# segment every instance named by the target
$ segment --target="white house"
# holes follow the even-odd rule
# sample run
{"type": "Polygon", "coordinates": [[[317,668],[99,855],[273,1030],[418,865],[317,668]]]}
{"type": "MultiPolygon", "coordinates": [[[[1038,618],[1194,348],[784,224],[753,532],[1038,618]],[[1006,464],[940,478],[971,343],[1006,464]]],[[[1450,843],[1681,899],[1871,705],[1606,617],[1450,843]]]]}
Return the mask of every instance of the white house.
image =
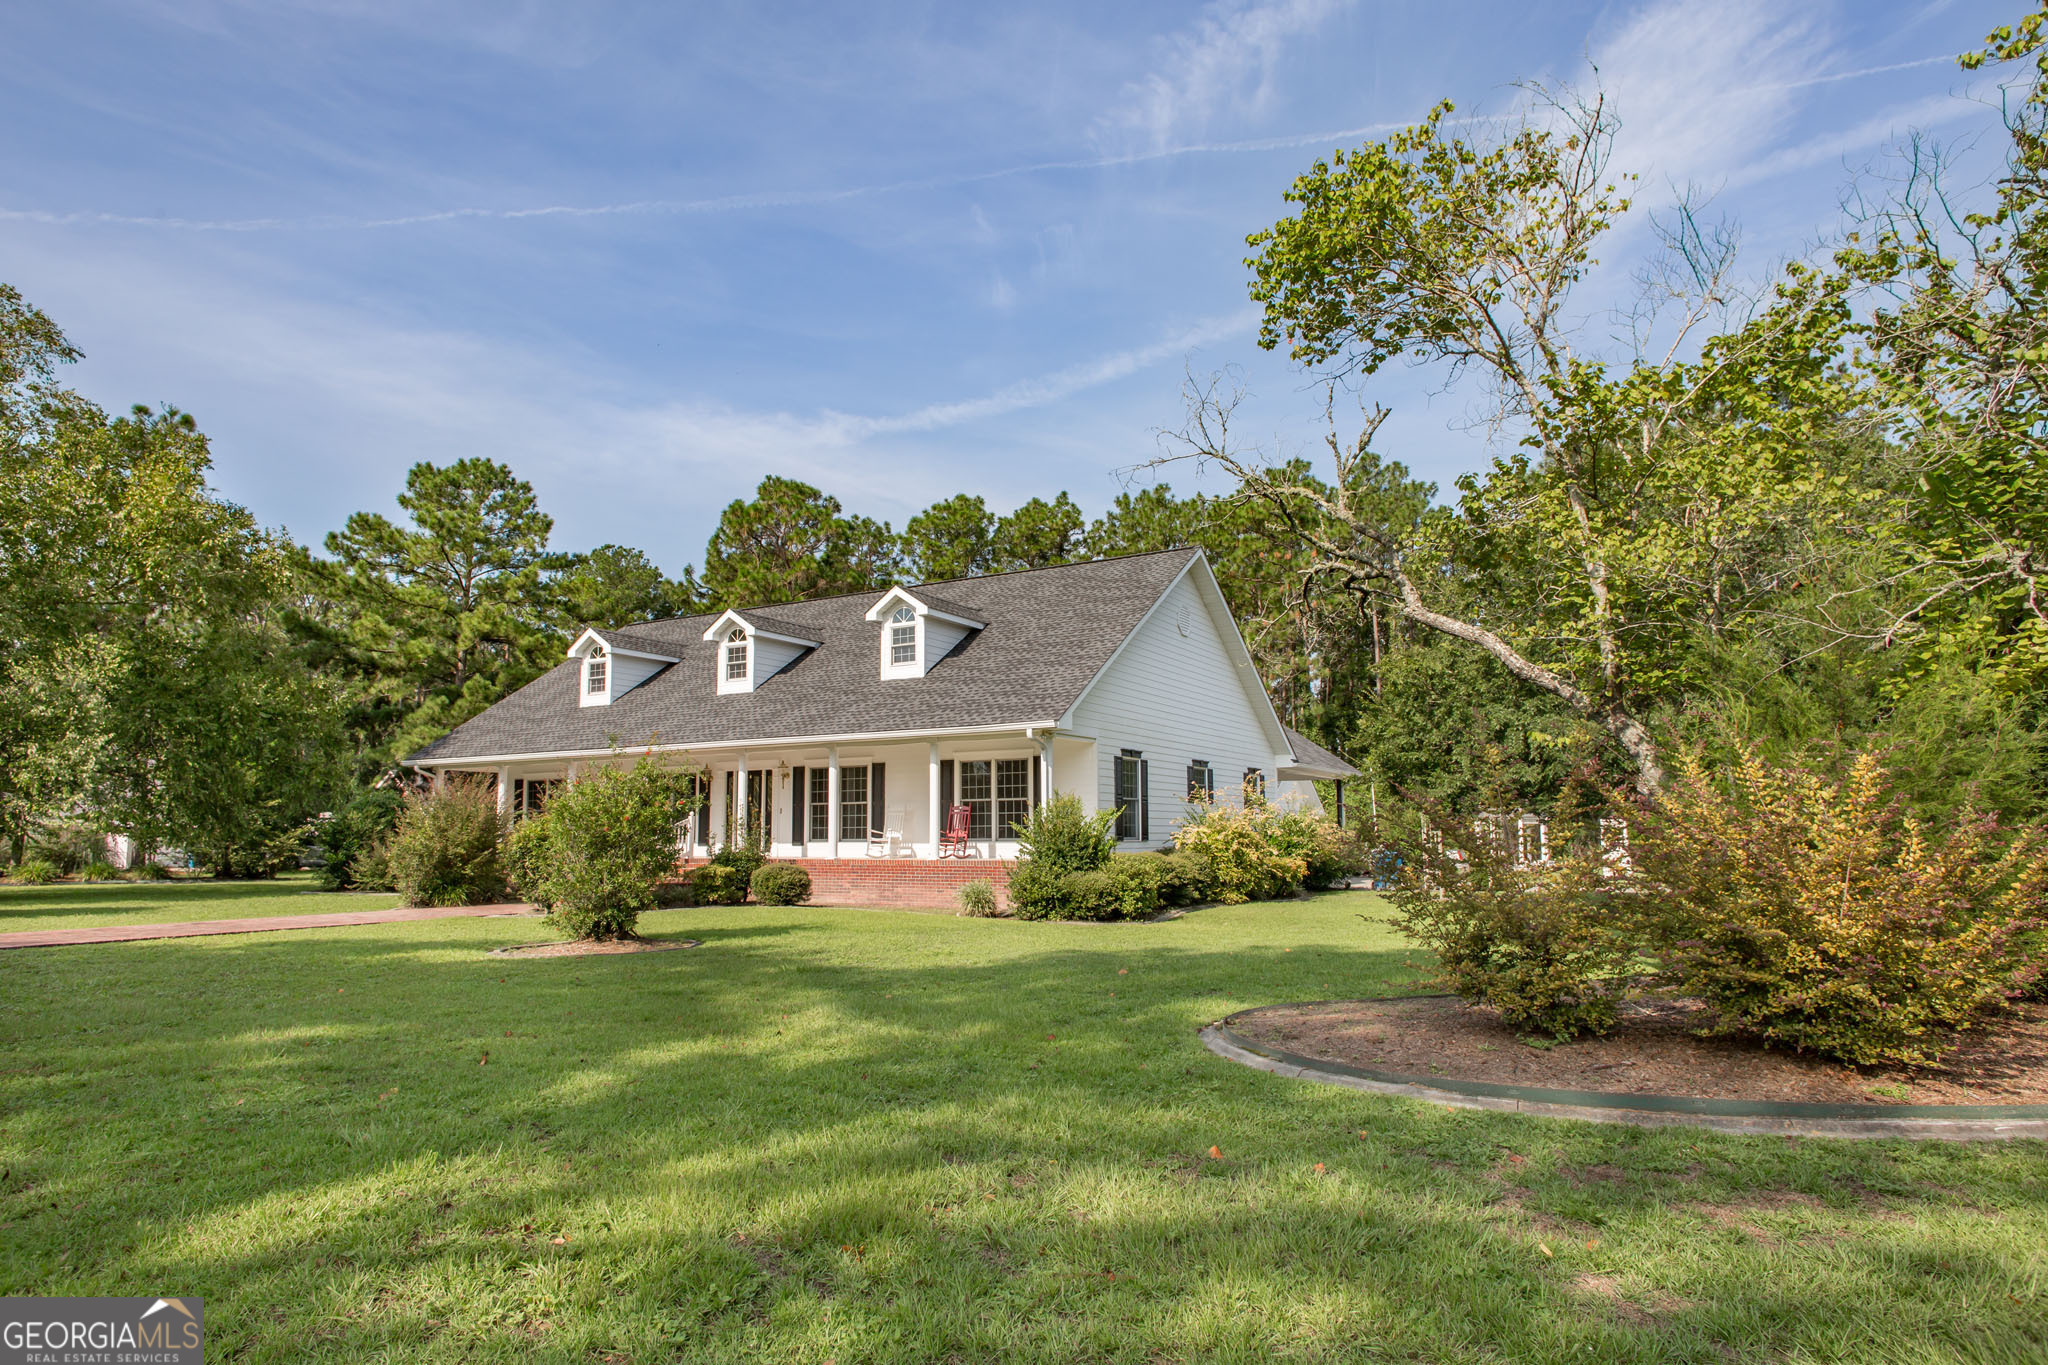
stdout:
{"type": "Polygon", "coordinates": [[[768,830],[772,858],[810,860],[820,897],[874,893],[892,878],[898,904],[950,900],[950,886],[1017,855],[1010,828],[1050,792],[1076,792],[1089,810],[1117,810],[1116,835],[1128,849],[1158,848],[1170,840],[1196,792],[1232,801],[1246,786],[1298,795],[1313,778],[1344,780],[1356,770],[1280,724],[1203,553],[1184,549],[1075,564],[582,632],[562,665],[405,760],[430,774],[490,774],[508,818],[539,807],[555,784],[592,765],[674,754],[709,773],[689,838],[701,857],[739,827],[768,830]],[[948,810],[967,808],[967,843],[942,847],[948,810]]]}

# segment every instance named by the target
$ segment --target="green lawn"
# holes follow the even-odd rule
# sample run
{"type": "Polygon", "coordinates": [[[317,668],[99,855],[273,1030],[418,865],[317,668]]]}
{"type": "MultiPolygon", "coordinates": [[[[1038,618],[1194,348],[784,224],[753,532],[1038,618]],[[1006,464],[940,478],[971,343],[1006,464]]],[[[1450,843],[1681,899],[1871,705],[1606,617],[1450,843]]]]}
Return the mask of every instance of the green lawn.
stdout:
{"type": "MultiPolygon", "coordinates": [[[[1165,925],[1065,926],[808,908],[679,910],[648,917],[650,933],[702,937],[700,950],[580,960],[491,960],[484,948],[550,936],[535,920],[465,920],[0,953],[0,1292],[203,1295],[217,1360],[907,1361],[2040,1361],[2048,1347],[2048,1153],[2041,1144],[1833,1143],[1621,1128],[1451,1111],[1287,1080],[1212,1058],[1194,1038],[1197,1025],[1244,1005],[1397,990],[1406,954],[1383,930],[1355,918],[1374,898],[1340,894],[1301,904],[1206,910],[1165,925]]],[[[175,914],[221,914],[223,906],[183,888],[157,892],[175,914]]]]}
{"type": "Polygon", "coordinates": [[[270,882],[217,882],[203,879],[169,882],[58,883],[40,887],[0,886],[0,933],[39,930],[386,909],[400,904],[393,894],[329,894],[315,891],[309,874],[290,874],[270,882]]]}

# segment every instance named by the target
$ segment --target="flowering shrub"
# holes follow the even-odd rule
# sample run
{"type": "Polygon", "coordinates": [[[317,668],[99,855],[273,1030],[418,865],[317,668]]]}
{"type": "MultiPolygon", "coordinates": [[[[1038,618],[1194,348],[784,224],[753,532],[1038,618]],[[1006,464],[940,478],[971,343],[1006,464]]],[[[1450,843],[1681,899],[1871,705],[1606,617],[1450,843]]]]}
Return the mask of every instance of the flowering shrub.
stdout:
{"type": "Polygon", "coordinates": [[[1208,862],[1211,878],[1210,895],[1225,904],[1293,896],[1302,886],[1310,868],[1310,850],[1318,847],[1323,836],[1317,826],[1328,823],[1310,812],[1282,811],[1264,802],[1241,806],[1209,805],[1201,807],[1177,831],[1174,844],[1177,853],[1197,855],[1208,862]]]}
{"type": "Polygon", "coordinates": [[[693,794],[691,773],[658,766],[644,758],[631,769],[605,768],[582,776],[554,795],[543,812],[521,824],[521,866],[533,869],[533,897],[548,908],[550,922],[584,939],[634,938],[638,914],[656,905],[659,886],[674,870],[693,794]]]}
{"type": "Polygon", "coordinates": [[[505,880],[500,854],[501,834],[494,791],[484,782],[457,779],[448,781],[442,789],[408,796],[382,852],[389,879],[407,906],[449,906],[488,903],[503,895],[505,880]]]}
{"type": "Polygon", "coordinates": [[[1865,753],[1839,782],[1805,770],[1767,765],[1751,750],[1734,766],[1728,790],[1709,778],[1697,754],[1680,761],[1677,779],[1636,843],[1651,889],[1664,905],[1658,925],[1668,985],[1715,1007],[1722,1029],[1866,1064],[1933,1061],[1944,1048],[1946,1031],[1968,1025],[1976,1013],[2039,982],[2048,942],[2048,832],[2037,828],[2001,835],[1990,817],[1967,813],[1934,829],[1919,822],[1891,797],[1882,763],[1865,753]]]}
{"type": "Polygon", "coordinates": [[[1495,1007],[1508,1026],[1565,1040],[1584,1032],[1604,1033],[1615,1023],[1640,932],[1634,921],[1635,897],[1611,887],[1598,854],[1568,854],[1542,863],[1518,864],[1511,843],[1493,837],[1446,838],[1441,831],[1459,828],[1440,810],[1433,822],[1395,840],[1405,867],[1390,897],[1399,911],[1390,923],[1434,953],[1436,981],[1462,998],[1495,1007]]]}

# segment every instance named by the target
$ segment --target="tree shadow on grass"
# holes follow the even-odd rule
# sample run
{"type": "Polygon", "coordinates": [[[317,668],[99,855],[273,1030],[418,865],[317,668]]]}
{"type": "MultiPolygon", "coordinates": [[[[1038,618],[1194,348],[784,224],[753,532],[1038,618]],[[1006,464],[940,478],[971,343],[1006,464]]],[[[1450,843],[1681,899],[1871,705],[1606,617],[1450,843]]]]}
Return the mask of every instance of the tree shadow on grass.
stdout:
{"type": "Polygon", "coordinates": [[[20,977],[8,1009],[0,1214],[6,1283],[39,1292],[121,1292],[145,1280],[205,1293],[217,1338],[251,1359],[298,1353],[731,1359],[742,1354],[919,1360],[1419,1355],[1681,1360],[1833,1340],[1831,1324],[1855,1320],[1933,1349],[1949,1339],[1916,1308],[1926,1288],[1895,1242],[1917,1236],[1994,1335],[2020,1330],[1990,1289],[2031,1253],[1980,1209],[2038,1228],[2047,1202],[2029,1154],[1905,1144],[1794,1143],[1448,1111],[1260,1074],[1210,1056],[1193,1037],[1198,1024],[1248,1004],[1399,989],[1408,952],[1393,946],[1207,944],[1203,934],[1036,932],[995,941],[972,929],[839,935],[815,915],[730,913],[650,923],[706,941],[692,953],[508,963],[481,952],[507,937],[502,920],[226,940],[175,955],[67,958],[20,977]],[[1771,1243],[1728,1235],[1711,1209],[1777,1190],[1808,1193],[1806,1241],[1759,1214],[1771,1243]],[[1825,1191],[1864,1191],[1837,1209],[1825,1191]]]}

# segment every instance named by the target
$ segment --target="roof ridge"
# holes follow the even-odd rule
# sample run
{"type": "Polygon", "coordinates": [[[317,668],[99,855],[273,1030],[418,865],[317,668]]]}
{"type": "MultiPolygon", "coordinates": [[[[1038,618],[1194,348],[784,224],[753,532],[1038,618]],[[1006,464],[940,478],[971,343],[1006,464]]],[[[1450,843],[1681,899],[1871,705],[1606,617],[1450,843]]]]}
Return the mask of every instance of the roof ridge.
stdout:
{"type": "Polygon", "coordinates": [[[1081,568],[1153,556],[1180,553],[1203,553],[1200,546],[1181,545],[1159,550],[1134,552],[1005,571],[1001,573],[972,575],[911,583],[891,583],[881,587],[780,602],[769,602],[654,619],[615,628],[629,631],[644,625],[655,625],[703,619],[715,620],[729,610],[743,614],[750,611],[771,611],[775,608],[831,602],[845,598],[877,596],[895,587],[910,589],[982,582],[1056,570],[1081,568]]]}

